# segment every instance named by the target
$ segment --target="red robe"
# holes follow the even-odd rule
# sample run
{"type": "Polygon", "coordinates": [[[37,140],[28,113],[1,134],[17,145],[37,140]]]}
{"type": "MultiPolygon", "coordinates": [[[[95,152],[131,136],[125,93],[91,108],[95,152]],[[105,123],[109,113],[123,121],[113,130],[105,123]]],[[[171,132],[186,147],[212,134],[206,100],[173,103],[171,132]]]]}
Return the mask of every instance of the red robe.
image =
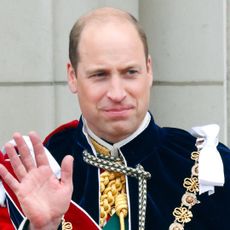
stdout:
{"type": "Polygon", "coordinates": [[[14,228],[11,222],[8,212],[7,208],[3,207],[0,207],[0,229],[3,230],[14,230],[14,228]]]}

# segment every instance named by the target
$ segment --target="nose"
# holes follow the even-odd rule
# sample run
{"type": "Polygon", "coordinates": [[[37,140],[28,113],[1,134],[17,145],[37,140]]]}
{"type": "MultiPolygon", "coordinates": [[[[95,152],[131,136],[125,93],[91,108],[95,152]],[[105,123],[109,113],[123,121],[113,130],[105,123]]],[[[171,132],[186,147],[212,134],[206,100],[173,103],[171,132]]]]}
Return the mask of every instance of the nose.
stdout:
{"type": "Polygon", "coordinates": [[[110,82],[109,87],[107,93],[107,97],[111,100],[115,102],[120,102],[124,100],[126,96],[126,92],[124,83],[120,77],[118,76],[113,76],[110,78],[110,82]]]}

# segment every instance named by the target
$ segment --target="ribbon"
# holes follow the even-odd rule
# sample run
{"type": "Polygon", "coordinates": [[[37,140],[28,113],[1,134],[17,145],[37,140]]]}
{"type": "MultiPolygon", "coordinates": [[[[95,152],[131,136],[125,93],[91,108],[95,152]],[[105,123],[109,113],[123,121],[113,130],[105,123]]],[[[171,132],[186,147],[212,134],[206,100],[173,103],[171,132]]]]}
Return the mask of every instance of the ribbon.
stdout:
{"type": "Polygon", "coordinates": [[[199,158],[199,177],[198,175],[199,181],[199,194],[205,193],[206,191],[210,195],[214,193],[215,191],[215,186],[223,186],[225,181],[224,174],[223,163],[220,154],[217,149],[218,141],[219,126],[215,124],[210,124],[212,125],[208,125],[200,127],[193,127],[191,131],[192,135],[198,138],[202,138],[204,140],[200,147],[201,147],[199,158]]]}

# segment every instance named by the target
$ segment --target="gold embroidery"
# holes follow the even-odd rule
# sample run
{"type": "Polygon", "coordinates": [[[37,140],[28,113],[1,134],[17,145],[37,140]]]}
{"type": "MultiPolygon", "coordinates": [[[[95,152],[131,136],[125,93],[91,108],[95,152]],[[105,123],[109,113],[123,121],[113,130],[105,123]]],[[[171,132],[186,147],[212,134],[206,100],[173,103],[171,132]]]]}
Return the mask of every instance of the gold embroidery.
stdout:
{"type": "Polygon", "coordinates": [[[64,218],[64,215],[62,218],[62,230],[72,230],[73,229],[72,224],[71,222],[66,222],[64,218]]]}
{"type": "Polygon", "coordinates": [[[195,161],[198,161],[199,159],[199,152],[197,151],[195,151],[191,153],[191,159],[195,161]]]}
{"type": "MultiPolygon", "coordinates": [[[[125,218],[128,214],[128,209],[126,189],[126,181],[125,177],[122,173],[118,173],[107,170],[100,174],[100,227],[103,227],[105,223],[108,216],[108,215],[112,216],[115,212],[119,216],[120,222],[120,230],[125,230],[125,226],[124,221],[125,218]]],[[[96,151],[97,152],[104,155],[108,156],[110,154],[109,150],[105,147],[101,145],[93,139],[91,137],[91,141],[96,151]]]]}
{"type": "Polygon", "coordinates": [[[185,178],[183,185],[187,190],[187,191],[192,192],[192,193],[197,192],[199,191],[199,187],[198,178],[196,177],[193,177],[189,178],[185,178]]]}
{"type": "Polygon", "coordinates": [[[184,207],[178,207],[180,208],[175,208],[173,212],[173,214],[177,221],[181,223],[186,223],[190,222],[192,217],[193,217],[192,213],[188,208],[184,207]]]}
{"type": "Polygon", "coordinates": [[[108,156],[110,155],[110,153],[109,149],[104,146],[100,144],[92,138],[90,138],[91,141],[94,147],[97,152],[103,155],[108,156]]]}

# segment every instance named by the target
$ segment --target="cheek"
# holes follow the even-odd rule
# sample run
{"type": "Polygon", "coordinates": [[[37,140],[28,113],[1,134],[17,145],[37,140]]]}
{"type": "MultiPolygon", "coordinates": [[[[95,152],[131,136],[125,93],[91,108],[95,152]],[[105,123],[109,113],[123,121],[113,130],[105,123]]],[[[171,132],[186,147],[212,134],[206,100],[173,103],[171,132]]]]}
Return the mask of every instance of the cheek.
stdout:
{"type": "Polygon", "coordinates": [[[150,88],[148,83],[146,82],[139,82],[138,84],[132,85],[134,86],[130,89],[132,90],[130,91],[133,96],[136,96],[134,97],[138,100],[141,100],[149,97],[150,92],[150,88]]]}
{"type": "MultiPolygon", "coordinates": [[[[101,99],[102,101],[103,95],[104,95],[102,90],[101,90],[96,87],[89,87],[82,89],[79,93],[78,91],[79,96],[81,99],[82,103],[89,104],[97,105],[98,101],[99,103],[101,99]]],[[[83,105],[84,107],[84,104],[83,105]]]]}

